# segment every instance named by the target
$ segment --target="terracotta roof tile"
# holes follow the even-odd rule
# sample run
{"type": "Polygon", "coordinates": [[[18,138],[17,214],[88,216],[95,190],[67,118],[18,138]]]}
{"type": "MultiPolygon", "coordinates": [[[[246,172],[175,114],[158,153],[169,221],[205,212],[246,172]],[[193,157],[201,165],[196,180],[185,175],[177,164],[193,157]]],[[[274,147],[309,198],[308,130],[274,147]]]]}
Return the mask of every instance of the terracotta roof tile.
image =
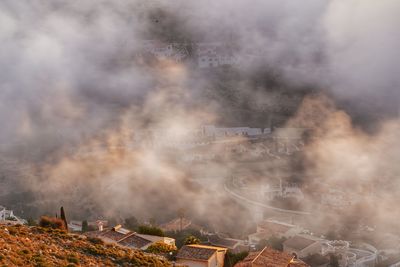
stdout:
{"type": "Polygon", "coordinates": [[[129,247],[133,248],[137,248],[139,249],[153,242],[151,241],[146,239],[136,235],[137,234],[133,234],[119,241],[118,244],[129,247]]]}
{"type": "Polygon", "coordinates": [[[278,251],[268,248],[264,248],[261,252],[257,252],[251,253],[242,261],[236,264],[235,267],[250,267],[254,266],[277,267],[308,267],[310,266],[299,260],[292,260],[293,256],[283,252],[278,251]]]}
{"type": "Polygon", "coordinates": [[[186,245],[179,250],[179,251],[176,257],[178,258],[185,259],[202,260],[207,261],[218,249],[218,247],[213,248],[213,247],[206,246],[186,245]]]}

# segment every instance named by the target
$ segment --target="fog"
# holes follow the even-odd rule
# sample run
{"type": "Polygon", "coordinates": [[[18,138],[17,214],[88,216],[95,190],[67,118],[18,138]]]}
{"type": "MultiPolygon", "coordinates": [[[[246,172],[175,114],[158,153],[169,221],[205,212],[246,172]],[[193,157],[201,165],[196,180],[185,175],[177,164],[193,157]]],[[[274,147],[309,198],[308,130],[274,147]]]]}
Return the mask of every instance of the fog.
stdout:
{"type": "MultiPolygon", "coordinates": [[[[391,224],[399,214],[391,212],[399,183],[399,146],[396,138],[399,132],[399,53],[400,38],[398,33],[400,1],[392,0],[373,1],[343,0],[297,2],[293,1],[206,1],[86,1],[82,2],[58,1],[1,1],[0,6],[0,120],[2,127],[0,138],[2,162],[2,194],[11,196],[14,202],[24,202],[25,198],[9,192],[29,192],[34,200],[23,204],[34,207],[34,216],[53,211],[63,204],[72,215],[80,219],[99,216],[118,219],[133,215],[144,220],[155,218],[160,221],[172,218],[184,207],[188,216],[221,228],[254,221],[253,212],[235,204],[223,189],[225,178],[242,174],[260,176],[301,176],[301,183],[316,191],[321,190],[321,183],[354,189],[364,203],[375,203],[373,224],[391,224]],[[301,154],[301,171],[293,167],[291,158],[261,161],[257,167],[236,162],[235,155],[222,145],[212,144],[203,149],[224,156],[224,160],[212,160],[198,164],[182,163],[182,159],[195,151],[154,144],[156,138],[190,143],[194,131],[208,124],[233,126],[274,127],[301,127],[311,129],[312,133],[301,154]],[[193,61],[158,60],[141,55],[145,40],[190,44],[198,42],[227,42],[241,61],[239,65],[228,69],[200,70],[193,61]],[[280,112],[265,108],[274,104],[289,108],[281,119],[280,112]],[[139,144],[132,141],[139,136],[143,142],[139,144]],[[288,102],[279,96],[290,95],[288,102]]],[[[304,205],[312,206],[315,199],[311,196],[304,205]]],[[[237,141],[251,146],[245,137],[237,141]]],[[[338,221],[345,221],[347,212],[338,221]]]]}

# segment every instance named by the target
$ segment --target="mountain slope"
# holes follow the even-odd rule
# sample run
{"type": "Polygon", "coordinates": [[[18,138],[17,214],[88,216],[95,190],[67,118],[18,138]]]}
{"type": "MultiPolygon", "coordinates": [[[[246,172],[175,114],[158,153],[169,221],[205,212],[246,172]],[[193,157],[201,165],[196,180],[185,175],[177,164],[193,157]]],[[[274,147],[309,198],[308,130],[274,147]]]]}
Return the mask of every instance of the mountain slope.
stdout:
{"type": "Polygon", "coordinates": [[[105,244],[97,239],[86,238],[82,236],[69,234],[61,230],[55,229],[37,227],[15,226],[6,226],[2,225],[0,228],[0,266],[100,266],[172,266],[169,262],[163,258],[159,257],[136,250],[128,249],[109,244],[105,244]]]}

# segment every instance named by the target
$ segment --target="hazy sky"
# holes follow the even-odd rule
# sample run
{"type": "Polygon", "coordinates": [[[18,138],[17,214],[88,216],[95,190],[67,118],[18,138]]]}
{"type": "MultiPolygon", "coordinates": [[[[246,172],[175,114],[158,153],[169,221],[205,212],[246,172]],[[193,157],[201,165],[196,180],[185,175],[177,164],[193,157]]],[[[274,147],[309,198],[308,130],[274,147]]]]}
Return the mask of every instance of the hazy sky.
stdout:
{"type": "MultiPolygon", "coordinates": [[[[342,167],[346,158],[345,171],[333,180],[348,179],[348,173],[372,181],[382,168],[381,161],[385,159],[391,176],[397,175],[398,147],[390,136],[398,130],[395,114],[399,107],[400,65],[399,0],[344,0],[274,1],[270,0],[172,1],[25,1],[5,0],[0,2],[0,114],[2,151],[28,161],[29,166],[44,173],[44,178],[18,181],[23,185],[53,197],[61,203],[66,200],[58,193],[63,190],[72,193],[78,186],[105,210],[103,199],[111,199],[106,204],[116,209],[120,207],[125,215],[130,212],[146,213],[150,207],[162,210],[161,203],[179,192],[184,202],[196,199],[193,204],[200,214],[208,214],[207,204],[218,202],[220,195],[210,198],[208,192],[193,188],[186,183],[191,170],[178,168],[164,152],[158,150],[100,153],[85,160],[77,160],[73,151],[89,150],[104,142],[108,149],[118,143],[124,143],[131,132],[141,128],[162,129],[179,133],[182,129],[199,127],[204,121],[212,121],[219,116],[205,103],[197,101],[198,92],[210,83],[208,75],[198,74],[198,70],[187,65],[170,62],[148,66],[134,59],[143,40],[166,24],[175,31],[188,34],[188,39],[229,42],[235,43],[238,57],[244,58],[239,70],[246,73],[253,72],[257,68],[271,68],[280,73],[287,82],[300,87],[305,85],[323,89],[348,109],[355,107],[361,113],[366,112],[365,120],[369,120],[369,114],[382,113],[381,129],[373,138],[353,127],[350,116],[338,108],[329,109],[320,125],[324,133],[320,136],[326,143],[311,144],[307,154],[312,160],[319,155],[324,144],[334,151],[313,165],[323,178],[330,179],[331,167],[342,167]],[[355,165],[351,164],[359,154],[371,156],[355,165]],[[249,54],[256,55],[258,64],[254,66],[248,59],[249,54]],[[353,173],[349,171],[355,167],[363,169],[366,165],[369,171],[353,173]],[[344,130],[336,135],[327,134],[333,129],[344,130]],[[123,186],[112,188],[107,186],[111,181],[123,186]],[[338,143],[348,150],[335,151],[338,143]],[[148,194],[156,195],[156,199],[148,200],[148,194]],[[127,198],[129,202],[119,206],[127,198]]],[[[213,166],[216,172],[226,174],[233,170],[224,166],[213,166]]],[[[307,108],[307,102],[293,119],[304,120],[302,110],[307,108]]],[[[244,93],[251,89],[238,83],[236,87],[244,93]]],[[[237,212],[227,209],[229,215],[237,212]]],[[[77,189],[77,197],[83,194],[77,189]]]]}

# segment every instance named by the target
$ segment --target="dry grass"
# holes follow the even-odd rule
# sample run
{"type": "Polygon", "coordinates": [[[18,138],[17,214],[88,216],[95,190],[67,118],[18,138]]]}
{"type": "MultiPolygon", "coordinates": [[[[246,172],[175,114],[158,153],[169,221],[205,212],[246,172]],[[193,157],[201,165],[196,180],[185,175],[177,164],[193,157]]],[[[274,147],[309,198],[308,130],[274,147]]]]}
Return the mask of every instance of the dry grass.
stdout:
{"type": "Polygon", "coordinates": [[[104,244],[95,239],[88,239],[83,236],[69,234],[62,230],[49,228],[20,226],[0,226],[0,266],[70,266],[155,266],[172,266],[169,262],[163,258],[147,254],[140,251],[124,248],[109,244],[104,244]]]}

